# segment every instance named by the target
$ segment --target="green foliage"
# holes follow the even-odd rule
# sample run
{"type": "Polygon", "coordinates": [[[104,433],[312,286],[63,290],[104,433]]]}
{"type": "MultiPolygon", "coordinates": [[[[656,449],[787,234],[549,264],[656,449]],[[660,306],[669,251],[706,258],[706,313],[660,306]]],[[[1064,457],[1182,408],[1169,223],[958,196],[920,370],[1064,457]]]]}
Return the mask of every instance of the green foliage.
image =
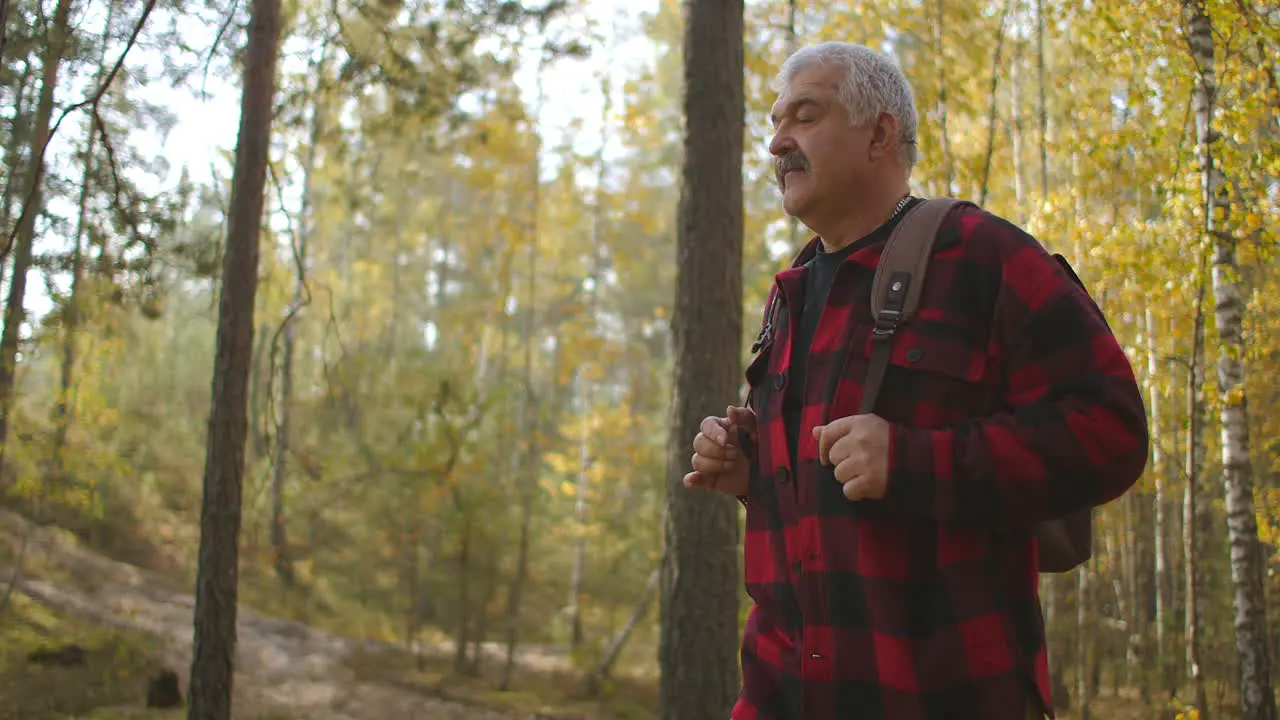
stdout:
{"type": "MultiPolygon", "coordinates": [[[[84,716],[98,708],[123,707],[142,708],[148,680],[160,667],[151,657],[154,647],[152,642],[139,636],[97,628],[59,615],[17,593],[4,617],[0,619],[0,694],[5,700],[0,706],[0,718],[7,720],[58,720],[70,716],[84,716]],[[55,651],[69,644],[79,645],[84,651],[84,664],[62,666],[28,662],[28,654],[40,651],[55,651]]],[[[108,710],[88,717],[111,718],[113,711],[108,710]]],[[[144,717],[165,718],[174,714],[157,712],[144,717]]]]}

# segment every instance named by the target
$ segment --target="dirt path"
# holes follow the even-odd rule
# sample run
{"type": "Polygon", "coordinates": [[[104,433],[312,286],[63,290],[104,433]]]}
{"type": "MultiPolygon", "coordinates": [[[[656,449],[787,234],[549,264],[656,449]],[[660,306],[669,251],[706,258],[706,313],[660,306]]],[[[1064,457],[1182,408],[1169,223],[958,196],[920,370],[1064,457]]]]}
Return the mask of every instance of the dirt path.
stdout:
{"type": "MultiPolygon", "coordinates": [[[[523,716],[452,702],[398,687],[359,679],[343,662],[353,650],[365,655],[391,651],[385,645],[342,638],[299,623],[269,617],[242,606],[239,611],[235,687],[237,708],[254,713],[273,709],[300,720],[455,720],[512,720],[523,716]]],[[[165,648],[162,660],[179,673],[184,693],[191,652],[193,597],[170,591],[144,570],[91,553],[54,531],[38,527],[30,538],[25,565],[41,569],[37,574],[28,574],[17,584],[18,591],[51,608],[104,625],[147,633],[160,639],[165,648]]],[[[0,538],[16,541],[26,527],[25,519],[0,510],[0,538]]],[[[0,568],[0,585],[8,581],[10,568],[0,568]]]]}

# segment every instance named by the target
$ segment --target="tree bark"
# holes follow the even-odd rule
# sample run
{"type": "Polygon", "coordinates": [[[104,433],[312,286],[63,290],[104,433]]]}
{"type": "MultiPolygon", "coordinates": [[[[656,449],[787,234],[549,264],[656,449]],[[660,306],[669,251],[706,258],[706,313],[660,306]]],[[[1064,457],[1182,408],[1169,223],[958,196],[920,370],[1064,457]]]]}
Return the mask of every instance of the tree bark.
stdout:
{"type": "Polygon", "coordinates": [[[589,674],[584,684],[584,694],[588,697],[597,697],[600,693],[603,683],[608,677],[630,636],[648,612],[654,598],[660,576],[660,568],[656,568],[651,572],[641,596],[625,626],[615,635],[602,659],[589,674]]]}
{"type": "Polygon", "coordinates": [[[949,140],[947,108],[947,89],[946,70],[947,62],[945,54],[944,33],[944,0],[936,0],[934,8],[935,12],[935,72],[938,78],[938,94],[936,106],[944,175],[944,185],[942,195],[949,196],[954,193],[954,163],[949,140]]]}
{"type": "Polygon", "coordinates": [[[1199,544],[1197,531],[1199,524],[1198,487],[1204,455],[1203,419],[1204,313],[1204,301],[1207,267],[1202,261],[1199,275],[1195,313],[1193,321],[1192,345],[1186,388],[1186,399],[1188,420],[1184,467],[1185,481],[1183,504],[1183,544],[1185,579],[1185,637],[1187,672],[1193,686],[1194,701],[1201,720],[1209,720],[1209,711],[1201,661],[1202,653],[1200,602],[1199,544]]]}
{"type": "Polygon", "coordinates": [[[1176,693],[1166,653],[1167,646],[1166,625],[1170,599],[1169,594],[1170,579],[1166,546],[1168,535],[1166,514],[1167,510],[1166,487],[1167,479],[1163,445],[1161,411],[1160,365],[1157,341],[1159,336],[1152,307],[1148,306],[1145,312],[1145,329],[1147,349],[1147,390],[1150,415],[1151,465],[1154,482],[1154,517],[1153,538],[1155,587],[1153,620],[1155,625],[1157,674],[1157,686],[1170,697],[1176,693]]]}
{"type": "Polygon", "coordinates": [[[285,320],[282,335],[280,414],[276,429],[271,488],[271,540],[275,571],[279,580],[287,586],[294,583],[293,566],[289,548],[284,503],[284,491],[291,440],[294,368],[297,322],[308,300],[307,275],[308,249],[313,181],[318,145],[323,133],[329,107],[324,97],[329,44],[327,36],[321,47],[320,56],[313,67],[316,83],[313,93],[312,110],[307,147],[302,164],[301,203],[295,225],[295,236],[292,240],[295,269],[295,285],[289,313],[285,320]]]}
{"type": "MultiPolygon", "coordinates": [[[[540,202],[541,138],[536,131],[530,167],[531,174],[528,231],[527,273],[525,299],[520,305],[524,320],[521,333],[524,353],[521,406],[521,431],[525,441],[519,464],[514,475],[519,478],[520,525],[515,574],[510,585],[506,621],[506,657],[499,688],[504,691],[509,689],[514,669],[522,596],[527,577],[533,502],[541,467],[539,407],[533,390],[534,334],[537,303],[536,288],[540,202]]],[[[544,52],[538,66],[536,115],[541,111],[543,74],[546,56],[544,52]]]]}
{"type": "Polygon", "coordinates": [[[1078,697],[1080,720],[1091,720],[1091,687],[1089,681],[1089,645],[1092,641],[1093,635],[1089,621],[1092,603],[1092,589],[1089,576],[1091,563],[1087,563],[1077,568],[1076,625],[1076,656],[1075,660],[1076,672],[1076,692],[1078,697]]]}
{"type": "MultiPolygon", "coordinates": [[[[5,166],[7,171],[0,200],[0,234],[7,233],[12,217],[11,213],[14,202],[14,194],[19,188],[18,178],[22,177],[24,164],[29,159],[22,156],[21,141],[24,127],[30,123],[29,109],[25,101],[32,74],[32,63],[28,61],[23,63],[23,70],[12,90],[14,97],[14,115],[10,125],[10,131],[4,157],[5,166]]],[[[0,255],[0,280],[2,280],[8,261],[8,254],[0,255]]]]}
{"type": "MultiPolygon", "coordinates": [[[[1022,108],[1023,81],[1021,68],[1023,42],[1016,39],[1014,46],[1014,52],[1010,66],[1010,128],[1015,205],[1018,209],[1018,218],[1025,218],[1024,202],[1026,194],[1025,169],[1023,154],[1024,133],[1022,108]]],[[[1019,18],[1016,14],[1014,23],[1017,23],[1019,18]]]]}
{"type": "Polygon", "coordinates": [[[1190,48],[1197,71],[1193,102],[1201,167],[1205,231],[1214,245],[1212,277],[1218,340],[1220,344],[1218,367],[1222,455],[1233,596],[1236,649],[1239,658],[1241,709],[1244,720],[1276,720],[1276,708],[1270,674],[1262,559],[1254,503],[1247,406],[1244,383],[1243,298],[1239,282],[1235,239],[1228,226],[1230,197],[1224,172],[1214,163],[1217,134],[1212,125],[1216,96],[1215,48],[1212,23],[1203,0],[1186,0],[1190,48]]]}
{"type": "Polygon", "coordinates": [[[22,207],[13,247],[0,249],[0,256],[11,249],[13,258],[9,293],[4,312],[4,326],[0,336],[0,495],[4,489],[4,458],[10,414],[15,405],[14,396],[17,358],[21,327],[27,317],[24,308],[27,273],[32,263],[36,219],[42,214],[45,161],[44,150],[48,139],[59,70],[70,36],[71,0],[58,0],[41,60],[42,70],[41,87],[28,151],[26,180],[23,184],[22,207]]]}
{"type": "Polygon", "coordinates": [[[190,677],[189,720],[230,720],[234,664],[236,636],[238,553],[247,415],[247,388],[251,360],[258,273],[259,246],[280,36],[280,0],[253,0],[243,75],[242,107],[223,264],[201,515],[201,531],[194,617],[195,632],[190,677]]]}
{"type": "Polygon", "coordinates": [[[659,653],[661,717],[665,720],[722,720],[729,716],[739,688],[737,659],[739,576],[737,503],[733,498],[710,491],[685,489],[682,480],[689,467],[690,445],[703,416],[724,414],[727,405],[737,402],[742,341],[742,310],[744,77],[744,5],[742,0],[686,0],[684,38],[684,128],[682,181],[678,211],[676,291],[673,324],[675,375],[668,453],[659,653]]]}
{"type": "Polygon", "coordinates": [[[1036,0],[1036,32],[1038,91],[1038,102],[1037,111],[1040,133],[1040,170],[1041,204],[1047,203],[1049,187],[1048,151],[1047,149],[1049,132],[1046,93],[1046,71],[1047,61],[1045,45],[1045,28],[1046,24],[1044,4],[1044,0],[1036,0]]]}
{"type": "MultiPolygon", "coordinates": [[[[594,408],[592,388],[596,381],[588,368],[604,369],[597,363],[592,363],[578,371],[578,384],[582,421],[579,443],[579,470],[577,479],[575,503],[576,544],[571,578],[570,599],[571,650],[578,651],[584,640],[581,602],[587,562],[587,538],[588,496],[590,484],[590,471],[594,461],[592,444],[594,408]]],[[[591,216],[591,248],[590,290],[585,304],[588,326],[594,334],[598,329],[596,320],[599,310],[600,284],[603,278],[604,255],[603,251],[605,211],[604,200],[607,166],[604,155],[609,136],[609,119],[612,109],[610,87],[607,77],[602,86],[601,138],[594,161],[596,173],[591,216]]]]}
{"type": "MultiPolygon", "coordinates": [[[[86,224],[88,220],[88,201],[92,190],[98,127],[98,116],[94,114],[90,117],[86,140],[82,178],[78,203],[77,225],[74,231],[71,284],[62,336],[63,352],[60,365],[58,397],[54,409],[55,433],[52,454],[53,480],[65,483],[65,451],[71,426],[74,422],[73,391],[78,336],[81,323],[82,285],[84,270],[86,224]]],[[[116,4],[109,2],[98,59],[99,67],[94,84],[99,86],[107,74],[106,56],[116,4]]]]}
{"type": "MultiPolygon", "coordinates": [[[[798,0],[788,0],[788,12],[786,46],[788,57],[799,49],[799,35],[797,27],[798,0]]],[[[794,249],[799,246],[803,231],[798,217],[789,216],[788,220],[789,226],[789,246],[794,249]]]]}
{"type": "Polygon", "coordinates": [[[1006,24],[1013,7],[1013,0],[1006,0],[1002,10],[992,57],[992,68],[990,85],[988,115],[988,134],[979,194],[979,206],[985,206],[989,190],[991,166],[999,117],[998,93],[1002,55],[1006,34],[1006,24]]]}

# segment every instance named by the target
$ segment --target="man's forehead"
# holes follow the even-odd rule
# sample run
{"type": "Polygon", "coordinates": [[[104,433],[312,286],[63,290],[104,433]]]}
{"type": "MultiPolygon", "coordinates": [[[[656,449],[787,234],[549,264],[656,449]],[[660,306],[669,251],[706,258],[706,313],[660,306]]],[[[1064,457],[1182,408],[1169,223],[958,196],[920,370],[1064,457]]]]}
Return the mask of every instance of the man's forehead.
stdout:
{"type": "Polygon", "coordinates": [[[832,66],[812,66],[798,71],[778,96],[771,110],[771,114],[776,116],[790,107],[809,102],[824,102],[837,93],[839,85],[839,68],[832,66]]]}

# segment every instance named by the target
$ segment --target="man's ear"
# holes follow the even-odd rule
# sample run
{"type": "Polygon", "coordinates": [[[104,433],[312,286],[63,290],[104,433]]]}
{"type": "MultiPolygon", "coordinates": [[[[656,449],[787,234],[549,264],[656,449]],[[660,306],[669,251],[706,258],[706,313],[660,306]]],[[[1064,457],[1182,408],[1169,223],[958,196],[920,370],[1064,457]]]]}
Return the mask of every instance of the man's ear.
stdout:
{"type": "Polygon", "coordinates": [[[897,118],[887,112],[881,111],[877,116],[872,127],[869,145],[869,159],[875,161],[891,155],[897,151],[899,128],[897,118]]]}

